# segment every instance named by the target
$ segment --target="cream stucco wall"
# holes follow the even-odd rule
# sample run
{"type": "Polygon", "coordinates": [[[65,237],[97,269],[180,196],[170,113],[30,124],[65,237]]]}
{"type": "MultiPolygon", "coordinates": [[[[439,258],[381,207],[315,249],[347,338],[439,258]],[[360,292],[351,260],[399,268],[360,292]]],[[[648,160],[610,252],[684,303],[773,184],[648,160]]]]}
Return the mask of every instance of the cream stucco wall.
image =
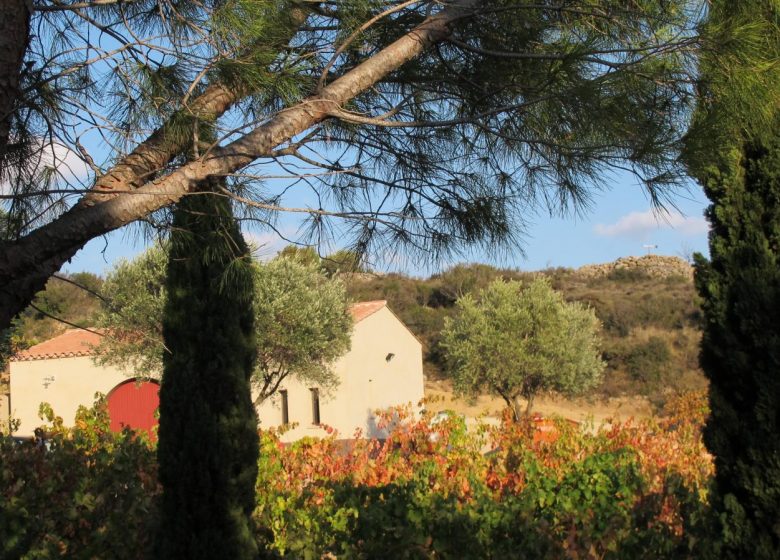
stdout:
{"type": "MultiPolygon", "coordinates": [[[[333,366],[341,384],[330,394],[320,393],[320,422],[337,430],[340,438],[350,438],[359,428],[364,436],[379,437],[383,435],[375,426],[374,410],[410,403],[414,406],[424,397],[421,344],[386,306],[354,325],[351,350],[333,366]],[[387,356],[392,353],[393,357],[388,361],[387,356]]],[[[293,441],[305,436],[322,436],[326,431],[312,424],[311,386],[288,379],[281,388],[288,391],[289,422],[299,425],[284,434],[283,441],[293,441]]],[[[257,408],[261,427],[278,427],[281,423],[280,398],[278,394],[257,408]]]]}
{"type": "MultiPolygon", "coordinates": [[[[351,438],[358,428],[364,436],[382,436],[375,426],[373,414],[375,410],[410,403],[415,406],[424,396],[421,344],[386,306],[354,325],[351,350],[333,366],[341,384],[330,393],[320,392],[320,419],[322,424],[334,427],[342,438],[351,438]],[[388,362],[387,357],[391,352],[394,356],[388,362]]],[[[93,405],[95,392],[107,393],[129,377],[116,368],[94,365],[90,357],[66,358],[10,362],[10,415],[21,422],[17,435],[24,437],[32,436],[35,428],[43,424],[37,414],[41,403],[47,401],[68,426],[73,424],[77,407],[93,405]]],[[[283,386],[288,392],[289,421],[299,425],[282,436],[284,441],[292,441],[305,436],[323,436],[326,432],[322,427],[313,425],[310,386],[290,379],[283,386]]],[[[281,423],[280,399],[278,394],[257,409],[261,427],[278,427],[281,423]]]]}
{"type": "Polygon", "coordinates": [[[0,434],[7,434],[9,429],[9,423],[10,415],[9,406],[10,400],[9,395],[5,394],[0,394],[0,434]]]}
{"type": "Polygon", "coordinates": [[[41,402],[48,402],[56,415],[62,417],[66,425],[72,425],[75,420],[75,413],[80,405],[92,406],[96,392],[107,394],[118,384],[129,378],[116,368],[93,365],[91,357],[76,357],[25,361],[12,361],[10,365],[10,417],[20,421],[19,430],[14,434],[23,437],[32,436],[35,428],[44,422],[37,416],[41,402]]]}

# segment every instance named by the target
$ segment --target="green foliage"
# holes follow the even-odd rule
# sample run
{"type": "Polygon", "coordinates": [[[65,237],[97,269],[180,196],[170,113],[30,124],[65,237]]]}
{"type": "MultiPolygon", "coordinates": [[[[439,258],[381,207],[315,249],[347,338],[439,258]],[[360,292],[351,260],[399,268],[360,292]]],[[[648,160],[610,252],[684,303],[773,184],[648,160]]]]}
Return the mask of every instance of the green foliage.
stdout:
{"type": "Polygon", "coordinates": [[[368,268],[365,267],[362,261],[362,255],[354,251],[342,249],[321,259],[321,265],[328,276],[333,276],[338,273],[368,272],[368,268]]]}
{"type": "MultiPolygon", "coordinates": [[[[319,258],[312,249],[288,250],[270,263],[252,263],[254,285],[255,331],[257,355],[253,381],[259,400],[267,399],[289,375],[326,387],[334,385],[336,380],[329,368],[332,362],[348,350],[352,326],[345,289],[340,280],[326,278],[321,272],[319,258]]],[[[166,246],[154,246],[133,261],[121,261],[107,277],[104,289],[105,303],[98,318],[98,325],[110,331],[111,336],[103,339],[98,347],[96,360],[100,363],[116,365],[130,372],[159,375],[166,350],[163,344],[161,319],[166,295],[164,282],[168,252],[166,246]]]]}
{"type": "Polygon", "coordinates": [[[604,369],[598,348],[600,324],[593,311],[579,303],[567,303],[560,294],[554,291],[546,279],[538,277],[525,286],[516,281],[504,282],[497,279],[480,292],[479,300],[467,295],[457,301],[458,313],[454,319],[446,320],[442,343],[457,392],[475,396],[485,391],[501,396],[512,409],[516,418],[520,417],[518,398],[522,396],[527,402],[526,414],[530,414],[533,398],[537,393],[552,390],[569,395],[581,393],[597,384],[604,369]]]}
{"type": "Polygon", "coordinates": [[[152,534],[158,522],[156,499],[159,493],[156,457],[149,441],[128,431],[111,433],[105,403],[101,398],[92,409],[78,409],[73,429],[63,427],[61,418],[55,418],[49,406],[41,407],[49,422],[45,430],[46,438],[20,442],[0,435],[0,558],[47,559],[51,558],[141,560],[150,552],[152,534]]]}
{"type": "MultiPolygon", "coordinates": [[[[0,331],[0,372],[6,369],[8,360],[17,352],[56,336],[71,325],[89,327],[94,324],[100,310],[99,294],[102,288],[102,279],[94,274],[85,272],[54,276],[48,281],[45,289],[38,293],[33,300],[31,305],[15,318],[10,328],[0,331]]],[[[4,388],[0,386],[0,394],[5,393],[4,388]]]]}
{"type": "Polygon", "coordinates": [[[276,258],[283,258],[297,261],[309,265],[319,265],[321,260],[321,259],[317,251],[313,247],[307,246],[300,247],[295,245],[287,245],[278,253],[276,258]]]}
{"type": "MultiPolygon", "coordinates": [[[[492,0],[472,5],[473,12],[457,20],[450,38],[404,65],[396,52],[375,66],[378,83],[347,102],[345,108],[354,115],[381,116],[393,126],[355,125],[347,113],[306,131],[299,146],[318,156],[306,165],[327,170],[304,178],[316,200],[330,207],[309,214],[312,236],[348,233],[356,249],[398,247],[443,253],[474,243],[489,248],[517,241],[531,206],[558,213],[585,208],[590,203],[590,185],[616,167],[635,171],[658,202],[680,178],[676,154],[690,108],[698,0],[645,0],[618,7],[608,0],[553,4],[492,0]],[[331,230],[332,220],[347,219],[348,227],[331,230]]],[[[179,167],[187,140],[199,134],[196,122],[215,124],[221,139],[275,115],[363,63],[446,5],[440,4],[341,0],[328,7],[300,1],[234,0],[199,2],[137,0],[89,6],[90,15],[82,17],[69,9],[34,11],[32,28],[36,30],[26,61],[14,137],[37,138],[47,133],[80,154],[69,132],[87,126],[88,141],[109,134],[118,138],[105,158],[90,154],[95,161],[119,161],[132,147],[141,146],[151,129],[161,151],[174,150],[155,169],[179,167]],[[201,101],[224,86],[237,96],[228,102],[219,95],[201,101]],[[85,59],[75,53],[94,51],[104,55],[85,59]]],[[[54,190],[30,198],[29,181],[17,181],[8,210],[18,218],[15,235],[45,223],[69,205],[61,204],[44,218],[38,212],[74,193],[54,190]]],[[[256,194],[255,203],[282,208],[296,189],[260,185],[262,174],[246,173],[229,187],[256,194]]],[[[292,149],[279,156],[284,167],[307,155],[292,149]]],[[[153,176],[144,169],[130,184],[138,187],[153,176]]]]}
{"type": "Polygon", "coordinates": [[[502,276],[501,272],[490,266],[482,264],[458,264],[435,276],[439,284],[435,298],[438,304],[450,306],[455,304],[458,299],[468,294],[475,294],[487,287],[492,280],[502,276]]]}
{"type": "Polygon", "coordinates": [[[309,9],[294,1],[278,0],[271,2],[264,0],[230,0],[220,3],[211,16],[212,36],[218,46],[226,54],[217,60],[210,75],[211,81],[225,84],[232,89],[248,93],[257,108],[281,102],[290,103],[300,100],[313,80],[303,72],[307,65],[293,59],[282,63],[280,59],[280,49],[288,46],[307,14],[309,9]]]}
{"type": "Polygon", "coordinates": [[[291,259],[309,265],[318,265],[328,277],[332,277],[340,273],[344,274],[369,272],[369,270],[362,261],[365,256],[355,251],[346,249],[341,249],[329,255],[322,257],[314,247],[310,246],[305,246],[287,245],[278,253],[276,258],[282,258],[291,259]]]}
{"type": "Polygon", "coordinates": [[[700,255],[696,256],[696,285],[703,301],[704,330],[700,363],[710,382],[711,418],[705,430],[705,441],[716,461],[716,476],[725,558],[776,558],[780,545],[780,432],[780,331],[777,320],[780,309],[780,141],[777,131],[780,76],[777,58],[780,51],[779,5],[769,0],[747,4],[722,1],[713,2],[704,30],[720,39],[722,47],[703,56],[701,104],[689,137],[687,159],[691,172],[703,187],[712,204],[706,211],[710,224],[710,262],[700,255]]]}
{"type": "Polygon", "coordinates": [[[605,278],[587,280],[586,290],[576,285],[564,288],[568,296],[592,305],[603,322],[606,330],[619,337],[628,337],[634,330],[654,327],[660,329],[672,331],[687,327],[699,327],[699,307],[696,295],[691,282],[687,280],[683,282],[674,277],[662,280],[650,278],[643,274],[621,273],[617,277],[612,274],[605,278]]]}
{"type": "Polygon", "coordinates": [[[257,363],[253,381],[260,401],[268,398],[291,375],[300,380],[324,387],[334,387],[338,381],[331,369],[334,361],[350,349],[352,323],[344,286],[339,279],[329,279],[322,275],[318,264],[308,264],[301,260],[281,257],[255,266],[255,329],[257,341],[257,363]]]}
{"type": "Polygon", "coordinates": [[[538,515],[548,522],[559,540],[563,542],[573,537],[575,548],[600,550],[609,549],[609,543],[623,541],[630,534],[633,498],[644,490],[645,485],[637,458],[630,450],[622,450],[593,454],[567,468],[560,480],[543,472],[530,477],[525,492],[531,495],[531,501],[536,505],[538,515]]]}
{"type": "Polygon", "coordinates": [[[668,345],[664,339],[657,336],[651,336],[646,342],[636,345],[629,351],[625,357],[625,361],[628,372],[630,375],[647,383],[657,383],[661,378],[665,368],[667,367],[671,357],[671,353],[668,345]]]}
{"type": "MultiPolygon", "coordinates": [[[[704,389],[705,381],[698,366],[699,336],[701,322],[699,300],[691,281],[682,277],[656,278],[645,275],[633,275],[629,281],[608,276],[598,278],[586,277],[571,269],[550,269],[539,272],[569,301],[576,301],[592,307],[603,325],[603,346],[608,367],[603,383],[592,390],[592,394],[607,396],[642,395],[649,397],[653,403],[662,404],[669,396],[668,391],[681,392],[704,389]],[[624,358],[633,347],[641,344],[650,336],[661,336],[671,349],[668,365],[663,370],[667,373],[659,383],[646,383],[643,376],[632,376],[627,370],[624,358]]],[[[424,344],[424,371],[427,379],[441,378],[446,368],[440,333],[447,317],[454,317],[456,310],[454,304],[458,297],[469,294],[474,297],[492,281],[498,278],[524,281],[532,277],[531,273],[479,264],[462,264],[428,278],[414,278],[396,274],[376,274],[369,277],[343,277],[349,296],[356,301],[387,299],[390,306],[424,344]]]]}
{"type": "MultiPolygon", "coordinates": [[[[12,339],[13,334],[11,329],[5,329],[0,331],[0,371],[4,371],[8,361],[15,352],[15,348],[12,339]]],[[[7,393],[4,382],[0,387],[0,394],[7,393]]]]}
{"type": "Polygon", "coordinates": [[[162,369],[162,358],[165,350],[162,338],[162,318],[166,295],[164,284],[168,259],[167,246],[154,245],[132,261],[120,260],[107,276],[103,285],[104,301],[97,319],[97,325],[108,331],[109,336],[103,338],[96,350],[95,361],[100,364],[111,364],[135,375],[158,377],[162,369]]]}
{"type": "Polygon", "coordinates": [[[542,444],[524,427],[507,420],[494,430],[467,433],[455,422],[446,421],[432,428],[428,419],[398,424],[384,443],[355,441],[338,452],[336,440],[306,441],[283,447],[274,433],[263,433],[263,451],[258,482],[258,520],[268,529],[266,546],[285,558],[357,557],[430,558],[607,558],[611,559],[702,558],[712,520],[704,496],[712,469],[699,439],[703,409],[688,399],[669,423],[638,426],[615,424],[608,430],[584,431],[561,422],[556,425],[557,438],[542,444]],[[480,452],[485,436],[496,449],[487,455],[480,452]]]}
{"type": "Polygon", "coordinates": [[[777,411],[780,404],[780,332],[776,319],[780,310],[780,202],[780,142],[776,139],[766,143],[745,142],[742,156],[716,175],[707,173],[702,176],[706,191],[713,203],[708,212],[713,228],[710,239],[711,262],[697,256],[697,286],[702,296],[705,326],[701,358],[703,368],[709,379],[712,416],[705,433],[705,441],[716,458],[718,487],[723,496],[722,508],[725,513],[724,539],[728,550],[737,557],[749,552],[755,558],[773,558],[780,547],[780,529],[776,522],[780,515],[780,416],[777,411]]]}
{"type": "Polygon", "coordinates": [[[687,328],[673,332],[656,329],[641,330],[631,337],[607,339],[604,344],[604,358],[608,365],[603,384],[598,389],[598,394],[608,396],[618,396],[630,394],[640,394],[645,396],[659,411],[668,399],[675,394],[701,390],[705,387],[703,377],[698,369],[700,332],[687,328]]]}
{"type": "Polygon", "coordinates": [[[378,486],[355,486],[349,482],[337,483],[328,488],[326,497],[316,506],[311,503],[307,494],[278,496],[270,511],[264,512],[263,521],[274,521],[277,529],[272,547],[284,558],[319,558],[328,553],[347,558],[429,558],[433,557],[470,559],[493,558],[510,558],[520,555],[529,558],[550,558],[549,551],[554,548],[549,541],[535,532],[534,519],[526,501],[508,495],[501,503],[492,499],[484,486],[476,491],[483,492],[471,503],[465,504],[456,496],[432,491],[422,471],[411,479],[378,486]]]}
{"type": "Polygon", "coordinates": [[[166,352],[163,358],[163,373],[160,394],[160,417],[158,455],[160,481],[162,485],[161,520],[157,535],[157,556],[161,558],[211,559],[215,558],[256,559],[257,549],[250,515],[254,507],[254,484],[257,473],[258,446],[256,413],[250,396],[250,383],[256,352],[254,336],[253,279],[248,249],[239,231],[227,199],[216,195],[201,194],[184,199],[177,207],[168,264],[163,329],[166,352]]]}
{"type": "Polygon", "coordinates": [[[59,334],[68,327],[57,319],[60,319],[79,326],[93,326],[100,307],[100,300],[89,291],[100,293],[103,279],[91,273],[83,272],[59,277],[52,277],[47,283],[46,288],[37,294],[29,307],[15,319],[12,328],[15,344],[20,350],[39,343],[59,334]]]}
{"type": "Polygon", "coordinates": [[[731,148],[739,149],[740,138],[744,136],[772,139],[776,125],[778,104],[780,100],[780,65],[776,62],[780,56],[780,26],[777,21],[778,6],[776,0],[758,0],[748,3],[717,0],[709,3],[707,16],[700,24],[702,45],[698,86],[698,110],[694,113],[692,125],[687,133],[684,154],[686,162],[694,177],[705,184],[705,173],[714,175],[719,167],[718,160],[731,148]]]}
{"type": "Polygon", "coordinates": [[[638,268],[614,268],[607,276],[608,279],[616,282],[636,282],[648,279],[648,274],[644,271],[638,268]]]}
{"type": "MultiPolygon", "coordinates": [[[[494,248],[503,239],[516,237],[525,223],[523,209],[513,202],[527,197],[554,213],[585,207],[591,200],[586,184],[620,158],[645,182],[654,200],[662,200],[668,186],[681,178],[669,150],[683,129],[692,96],[678,80],[693,70],[691,52],[683,46],[693,34],[693,9],[688,2],[638,1],[616,10],[611,2],[584,2],[562,7],[497,0],[479,4],[475,17],[462,19],[448,45],[404,66],[397,72],[394,83],[355,100],[353,112],[375,113],[380,94],[407,95],[415,101],[394,110],[393,121],[429,122],[446,117],[457,124],[432,130],[401,126],[382,129],[382,135],[352,125],[339,136],[346,142],[364,138],[359,164],[376,162],[379,179],[391,178],[401,188],[398,222],[370,226],[374,232],[386,233],[385,244],[405,243],[440,252],[463,240],[494,248]],[[425,88],[414,87],[418,79],[433,81],[425,88]],[[658,41],[670,45],[670,50],[658,50],[658,41]],[[421,221],[428,208],[432,219],[421,221]],[[498,116],[497,107],[511,108],[498,116]]],[[[382,19],[354,46],[373,53],[383,37],[397,37],[399,17],[382,19]]],[[[351,202],[373,185],[370,177],[358,180],[348,173],[336,178],[340,187],[363,187],[347,200],[351,202]]],[[[362,234],[367,228],[354,228],[362,234]]]]}
{"type": "MultiPolygon", "coordinates": [[[[708,507],[707,492],[713,466],[701,442],[701,425],[707,412],[705,399],[691,394],[667,409],[668,419],[637,424],[613,422],[609,427],[583,429],[564,422],[552,423],[554,438],[541,440],[535,434],[507,419],[498,426],[469,431],[457,417],[433,424],[429,415],[416,420],[400,409],[384,411],[379,420],[390,427],[386,441],[366,440],[306,439],[284,446],[275,431],[262,431],[254,514],[258,527],[255,536],[264,556],[295,559],[336,557],[353,558],[526,558],[536,560],[557,560],[561,558],[654,559],[719,558],[715,539],[718,529],[708,507]],[[494,450],[486,455],[481,451],[487,444],[494,450]]],[[[0,544],[4,557],[141,559],[148,556],[149,535],[158,527],[156,467],[150,442],[129,432],[110,434],[105,408],[79,411],[76,428],[68,429],[47,408],[49,439],[20,444],[7,438],[0,439],[0,544]]]]}

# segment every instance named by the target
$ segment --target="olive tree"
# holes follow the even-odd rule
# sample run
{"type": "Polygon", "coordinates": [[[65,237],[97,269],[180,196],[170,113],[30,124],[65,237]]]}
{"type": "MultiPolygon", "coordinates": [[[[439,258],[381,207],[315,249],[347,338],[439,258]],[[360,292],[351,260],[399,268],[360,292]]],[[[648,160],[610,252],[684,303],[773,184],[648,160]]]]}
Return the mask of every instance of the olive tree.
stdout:
{"type": "Polygon", "coordinates": [[[477,298],[467,294],[456,302],[457,315],[446,320],[441,340],[456,393],[473,396],[486,392],[500,396],[511,409],[516,421],[522,417],[520,398],[526,401],[524,415],[530,415],[535,395],[545,391],[554,391],[569,395],[580,393],[598,383],[605,367],[598,347],[600,324],[593,310],[577,302],[566,302],[561,294],[553,290],[548,280],[538,277],[526,285],[516,281],[495,280],[479,293],[477,298]]]}
{"type": "Polygon", "coordinates": [[[164,345],[162,335],[162,319],[166,298],[165,282],[168,257],[167,247],[157,243],[134,259],[119,261],[107,275],[102,288],[103,301],[97,319],[97,325],[105,330],[105,335],[96,349],[95,362],[104,365],[114,365],[126,371],[148,377],[157,377],[161,374],[164,345]]]}
{"type": "Polygon", "coordinates": [[[335,386],[337,379],[329,366],[350,348],[352,320],[348,310],[346,291],[342,281],[325,277],[316,265],[284,258],[279,258],[256,267],[256,292],[255,297],[258,352],[257,364],[254,377],[259,402],[273,394],[290,375],[326,388],[335,386]]]}
{"type": "MultiPolygon", "coordinates": [[[[326,388],[337,383],[329,365],[349,349],[352,324],[345,287],[339,280],[326,278],[316,263],[281,257],[267,263],[253,263],[254,287],[256,363],[252,378],[258,404],[273,394],[290,375],[326,388]]],[[[166,297],[165,283],[167,247],[157,244],[132,261],[121,261],[107,277],[104,286],[105,302],[97,323],[108,332],[97,348],[96,362],[115,365],[127,371],[152,376],[159,374],[166,349],[163,343],[161,319],[166,297]]]]}

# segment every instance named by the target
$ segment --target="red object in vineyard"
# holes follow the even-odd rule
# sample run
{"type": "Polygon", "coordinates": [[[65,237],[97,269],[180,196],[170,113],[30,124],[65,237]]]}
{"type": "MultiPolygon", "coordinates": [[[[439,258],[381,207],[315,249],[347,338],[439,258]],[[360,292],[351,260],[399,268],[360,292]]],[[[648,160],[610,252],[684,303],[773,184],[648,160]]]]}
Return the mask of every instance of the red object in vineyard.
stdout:
{"type": "Polygon", "coordinates": [[[121,431],[125,426],[137,431],[144,431],[151,434],[153,439],[156,439],[150,431],[159,423],[155,416],[159,403],[159,383],[152,380],[139,381],[135,379],[131,379],[116,386],[109,394],[107,400],[111,431],[121,431]]]}
{"type": "MultiPolygon", "coordinates": [[[[560,431],[555,420],[545,418],[538,414],[535,414],[532,418],[535,430],[533,436],[533,441],[536,443],[542,442],[547,443],[554,443],[560,436],[560,431]]],[[[579,427],[579,423],[573,420],[565,419],[566,422],[575,428],[579,427]]]]}

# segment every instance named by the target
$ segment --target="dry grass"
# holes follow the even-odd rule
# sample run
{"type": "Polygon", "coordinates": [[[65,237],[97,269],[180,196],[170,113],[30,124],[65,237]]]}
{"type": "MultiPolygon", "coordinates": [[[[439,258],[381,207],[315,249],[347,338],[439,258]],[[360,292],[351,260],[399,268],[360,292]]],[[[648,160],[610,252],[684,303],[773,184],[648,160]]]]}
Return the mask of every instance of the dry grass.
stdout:
{"type": "MultiPolygon", "coordinates": [[[[641,396],[602,398],[589,398],[568,399],[558,396],[539,396],[535,401],[534,410],[545,416],[559,416],[580,422],[591,422],[598,425],[615,418],[626,420],[630,418],[640,419],[652,416],[655,410],[648,398],[641,396]]],[[[453,394],[451,382],[447,380],[426,380],[425,391],[428,409],[432,411],[451,410],[468,418],[476,418],[482,416],[499,417],[505,406],[504,401],[499,398],[482,395],[473,402],[457,397],[453,394]]]]}

